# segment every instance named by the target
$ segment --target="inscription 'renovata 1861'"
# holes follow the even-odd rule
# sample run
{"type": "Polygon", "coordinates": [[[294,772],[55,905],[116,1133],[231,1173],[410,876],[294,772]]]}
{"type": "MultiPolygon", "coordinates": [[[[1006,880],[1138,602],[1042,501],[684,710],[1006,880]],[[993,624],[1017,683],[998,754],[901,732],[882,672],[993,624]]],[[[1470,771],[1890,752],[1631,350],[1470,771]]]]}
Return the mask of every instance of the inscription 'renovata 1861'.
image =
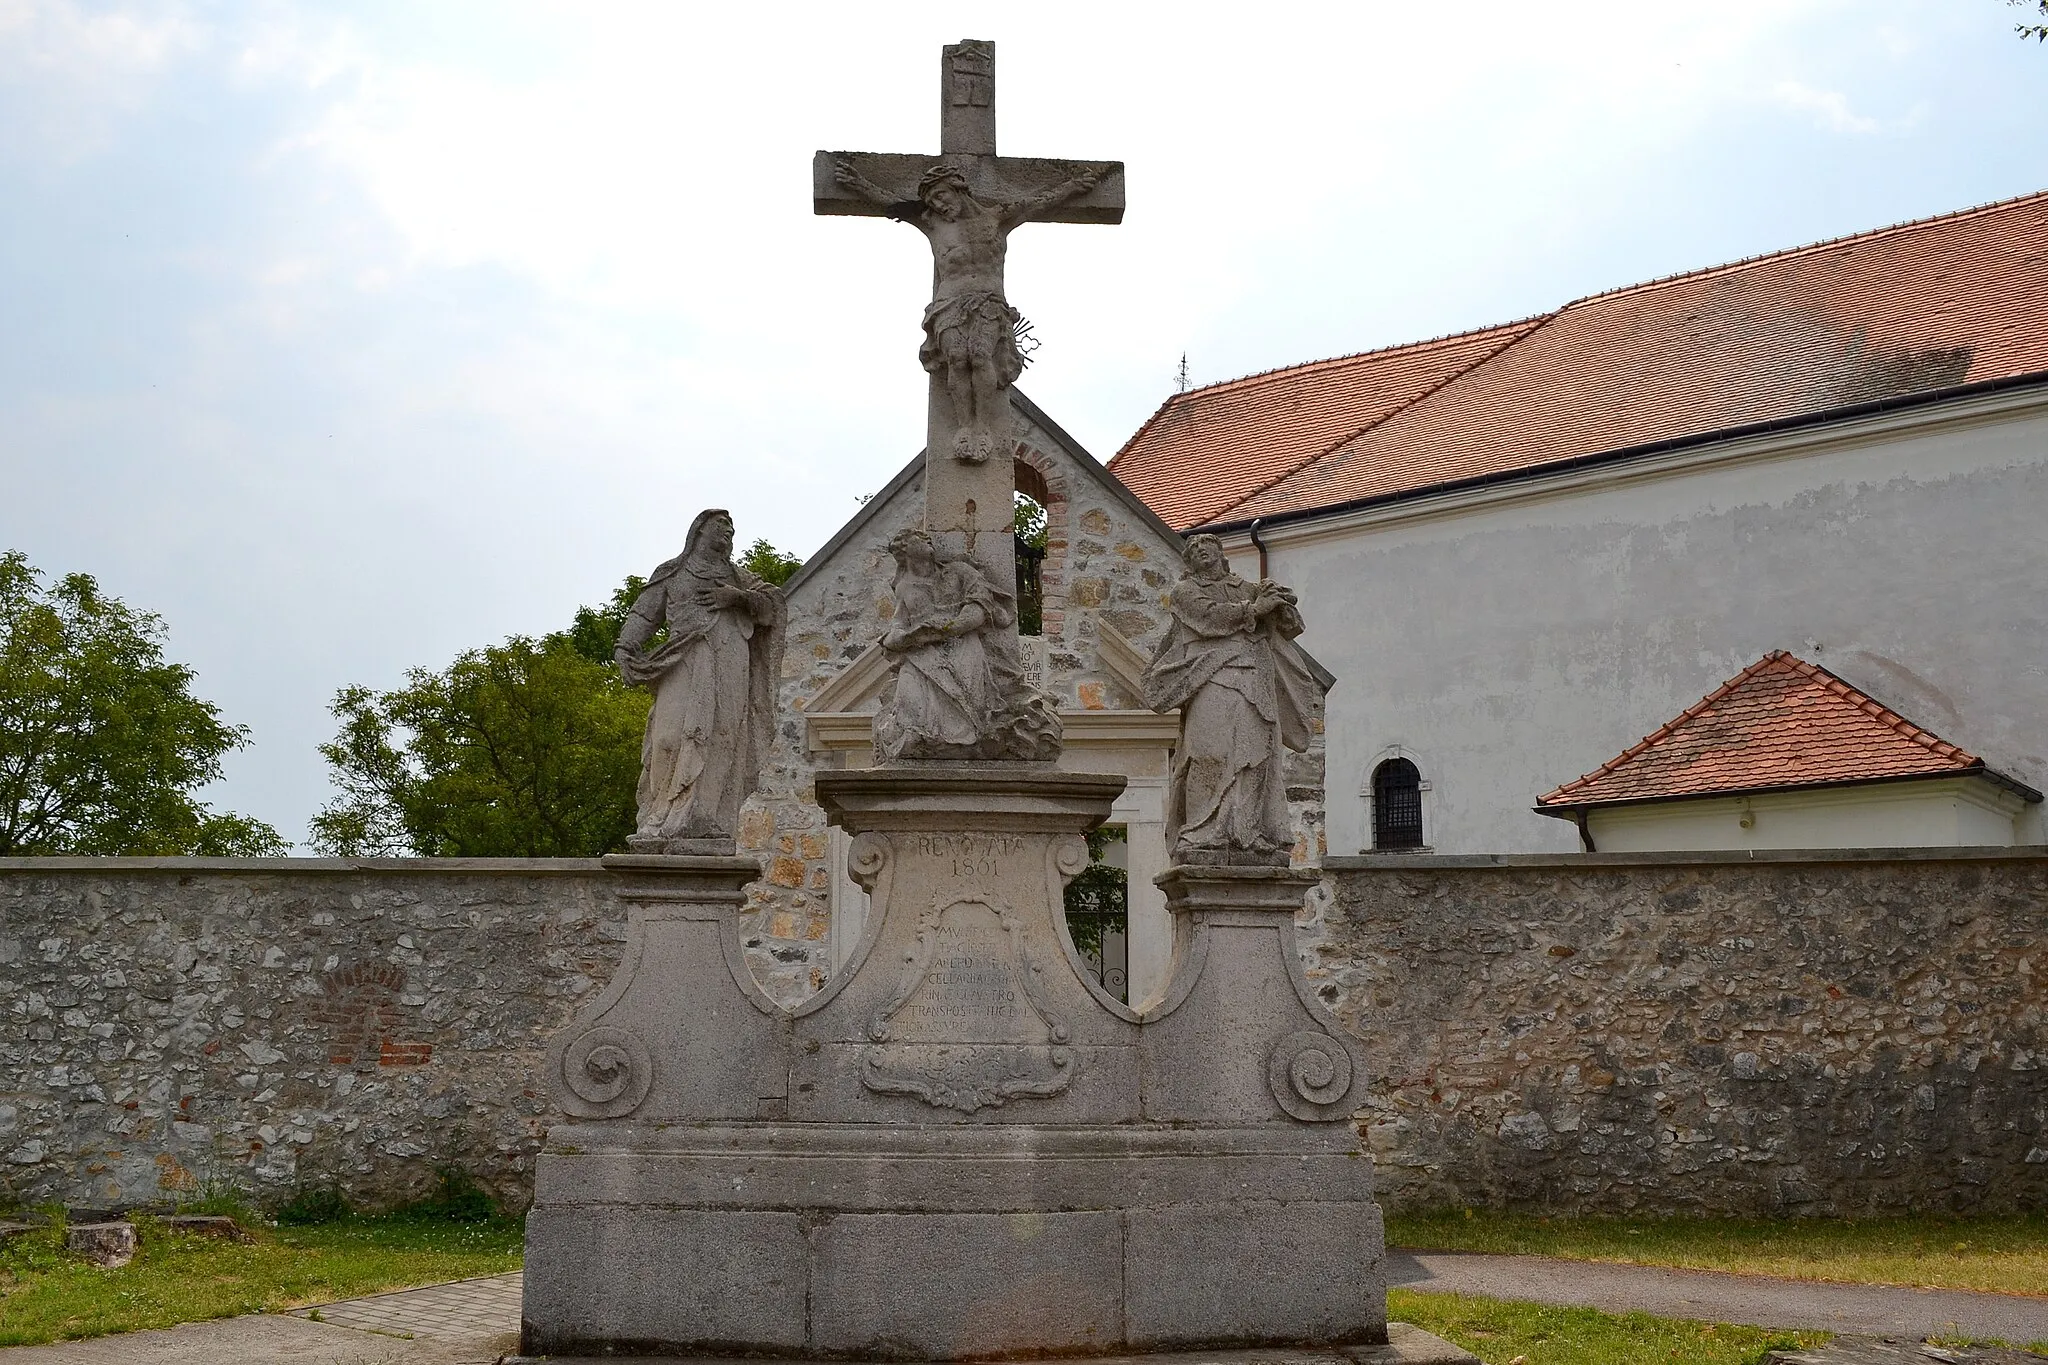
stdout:
{"type": "MultiPolygon", "coordinates": [[[[876,1092],[910,1094],[936,1106],[970,1112],[1021,1096],[1049,1096],[1065,1089],[1073,1071],[1067,1026],[1047,1009],[1040,985],[1041,967],[1030,951],[1028,934],[1009,905],[984,895],[933,903],[923,914],[898,987],[870,1022],[863,1084],[876,1092]]],[[[926,852],[975,864],[980,850],[931,848],[926,852]]],[[[1009,841],[935,838],[930,843],[992,843],[1009,841]]]]}

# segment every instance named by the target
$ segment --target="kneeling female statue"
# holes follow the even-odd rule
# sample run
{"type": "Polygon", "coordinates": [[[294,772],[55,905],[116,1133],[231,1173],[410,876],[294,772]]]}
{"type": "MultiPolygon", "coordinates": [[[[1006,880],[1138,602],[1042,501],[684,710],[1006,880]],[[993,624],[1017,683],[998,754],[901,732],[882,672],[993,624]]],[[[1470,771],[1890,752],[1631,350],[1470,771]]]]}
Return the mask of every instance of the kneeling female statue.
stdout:
{"type": "Polygon", "coordinates": [[[879,643],[894,666],[892,687],[876,715],[873,733],[878,758],[884,762],[942,759],[1051,759],[1060,751],[1060,723],[1048,700],[1029,686],[1002,638],[1015,623],[1014,592],[1003,592],[976,561],[940,555],[929,532],[914,529],[899,533],[888,545],[896,564],[892,626],[879,643]]]}

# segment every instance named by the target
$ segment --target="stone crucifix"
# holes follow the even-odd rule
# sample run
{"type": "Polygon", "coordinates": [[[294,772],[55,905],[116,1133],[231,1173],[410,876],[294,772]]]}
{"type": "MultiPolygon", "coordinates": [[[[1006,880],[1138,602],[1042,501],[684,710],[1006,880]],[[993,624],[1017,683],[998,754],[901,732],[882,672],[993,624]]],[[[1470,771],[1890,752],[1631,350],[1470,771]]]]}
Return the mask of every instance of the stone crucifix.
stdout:
{"type": "MultiPolygon", "coordinates": [[[[930,376],[924,486],[928,556],[937,566],[969,559],[979,566],[995,599],[987,609],[936,611],[929,647],[947,652],[946,677],[963,671],[949,633],[976,633],[987,656],[988,683],[938,700],[969,718],[960,723],[978,734],[972,744],[940,739],[911,720],[899,756],[1041,758],[1058,753],[1058,724],[1049,699],[1024,690],[1014,615],[1012,385],[1026,362],[1017,340],[1022,319],[1006,298],[1004,276],[1008,233],[1026,221],[1119,224],[1124,210],[1123,163],[997,156],[993,43],[969,40],[943,48],[940,152],[935,155],[818,151],[813,160],[814,211],[821,215],[889,217],[915,225],[927,236],[933,250],[933,297],[924,314],[920,360],[930,376]],[[994,712],[973,701],[968,693],[998,697],[994,712]]],[[[905,639],[906,653],[924,645],[905,639]]]]}
{"type": "Polygon", "coordinates": [[[1122,163],[1003,157],[996,155],[993,43],[969,40],[943,48],[940,155],[817,152],[814,162],[814,210],[821,215],[887,216],[916,225],[930,239],[934,260],[933,298],[925,314],[920,360],[931,375],[930,451],[978,465],[1008,447],[1008,391],[1025,364],[1016,335],[1023,320],[1005,297],[1004,272],[1008,232],[1026,221],[1118,223],[1123,214],[1122,163]]]}

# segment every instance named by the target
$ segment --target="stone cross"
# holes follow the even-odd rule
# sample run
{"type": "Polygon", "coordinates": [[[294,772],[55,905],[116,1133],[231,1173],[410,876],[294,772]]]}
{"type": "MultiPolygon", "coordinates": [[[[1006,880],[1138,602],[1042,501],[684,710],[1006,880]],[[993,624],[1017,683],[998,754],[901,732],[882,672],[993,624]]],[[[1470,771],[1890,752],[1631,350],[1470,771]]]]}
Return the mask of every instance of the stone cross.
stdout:
{"type": "MultiPolygon", "coordinates": [[[[1007,233],[1025,221],[1118,224],[1124,207],[1122,163],[997,156],[993,43],[970,40],[944,47],[941,96],[941,141],[938,155],[818,151],[814,159],[814,210],[821,215],[886,216],[915,225],[930,238],[934,255],[934,298],[925,313],[920,359],[930,375],[925,477],[925,526],[943,553],[973,557],[1001,584],[1014,574],[1011,536],[1014,480],[1009,390],[1025,362],[1016,338],[1023,319],[1008,305],[1003,280],[1007,233]]],[[[1009,632],[1008,653],[1015,655],[1014,625],[1009,632]]]]}

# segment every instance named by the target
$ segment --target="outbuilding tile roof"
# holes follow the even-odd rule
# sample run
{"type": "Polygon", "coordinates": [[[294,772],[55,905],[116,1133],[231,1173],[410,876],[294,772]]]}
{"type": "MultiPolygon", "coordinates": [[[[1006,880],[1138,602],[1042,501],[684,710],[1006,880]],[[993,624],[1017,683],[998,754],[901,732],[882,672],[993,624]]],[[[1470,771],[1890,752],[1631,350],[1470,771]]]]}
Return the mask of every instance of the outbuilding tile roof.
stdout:
{"type": "Polygon", "coordinates": [[[1537,808],[1577,809],[1623,803],[1868,781],[1988,773],[1983,760],[1913,724],[1825,669],[1783,651],[1773,651],[1732,678],[1682,714],[1599,768],[1540,797],[1537,808]]]}
{"type": "Polygon", "coordinates": [[[1111,470],[1177,529],[1292,514],[1775,421],[1812,417],[1878,400],[2048,372],[2048,191],[2029,196],[1590,296],[1544,316],[1479,332],[1300,366],[1189,391],[1168,399],[1110,463],[1111,470]]]}

